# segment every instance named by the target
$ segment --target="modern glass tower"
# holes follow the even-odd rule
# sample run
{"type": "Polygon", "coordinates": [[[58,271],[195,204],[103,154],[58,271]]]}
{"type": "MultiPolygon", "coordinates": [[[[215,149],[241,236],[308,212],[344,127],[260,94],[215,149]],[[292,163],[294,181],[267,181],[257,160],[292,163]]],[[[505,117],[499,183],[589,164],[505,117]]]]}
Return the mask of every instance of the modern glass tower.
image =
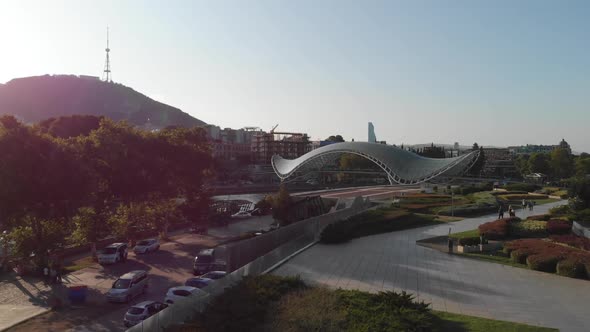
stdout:
{"type": "Polygon", "coordinates": [[[374,130],[374,124],[373,126],[372,122],[368,122],[368,142],[371,143],[376,143],[377,141],[376,136],[374,130]]]}

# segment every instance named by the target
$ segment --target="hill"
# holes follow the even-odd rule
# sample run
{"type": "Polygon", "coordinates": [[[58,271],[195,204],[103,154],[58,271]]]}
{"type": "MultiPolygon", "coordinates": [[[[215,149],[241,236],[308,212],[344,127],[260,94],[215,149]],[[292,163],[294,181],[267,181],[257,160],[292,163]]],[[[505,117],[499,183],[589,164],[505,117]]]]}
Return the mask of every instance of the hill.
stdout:
{"type": "Polygon", "coordinates": [[[107,83],[94,78],[70,75],[39,76],[14,79],[0,86],[0,114],[11,114],[27,123],[36,123],[49,118],[73,115],[75,114],[105,116],[117,121],[126,120],[131,124],[142,127],[153,129],[158,129],[173,125],[187,127],[199,126],[205,123],[176,108],[156,101],[126,86],[116,83],[107,83]]]}

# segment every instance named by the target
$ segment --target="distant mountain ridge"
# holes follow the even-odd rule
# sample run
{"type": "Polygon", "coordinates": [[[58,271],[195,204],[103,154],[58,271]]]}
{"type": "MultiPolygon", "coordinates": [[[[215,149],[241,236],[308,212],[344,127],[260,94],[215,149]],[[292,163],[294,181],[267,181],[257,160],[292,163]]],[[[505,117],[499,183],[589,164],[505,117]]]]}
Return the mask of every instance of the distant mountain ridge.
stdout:
{"type": "Polygon", "coordinates": [[[176,108],[154,100],[122,84],[105,82],[88,76],[62,75],[46,75],[13,79],[5,84],[0,84],[0,115],[10,114],[27,123],[36,123],[46,119],[77,114],[104,116],[117,121],[125,120],[133,125],[150,129],[159,129],[169,126],[177,126],[188,127],[199,126],[207,124],[176,108]]]}

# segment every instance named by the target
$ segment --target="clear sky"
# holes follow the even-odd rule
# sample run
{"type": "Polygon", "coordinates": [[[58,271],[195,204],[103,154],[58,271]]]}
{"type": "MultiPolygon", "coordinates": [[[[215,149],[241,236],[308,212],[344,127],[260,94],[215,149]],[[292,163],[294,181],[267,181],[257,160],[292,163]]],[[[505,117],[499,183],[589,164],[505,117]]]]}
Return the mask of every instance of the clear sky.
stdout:
{"type": "Polygon", "coordinates": [[[506,146],[526,143],[557,144],[563,136],[576,151],[590,151],[590,5],[590,1],[414,1],[282,0],[200,1],[16,1],[2,0],[0,4],[0,84],[17,77],[49,74],[82,74],[100,76],[103,70],[106,25],[111,29],[111,55],[114,80],[182,110],[206,122],[226,127],[258,126],[266,130],[279,123],[278,130],[306,132],[314,139],[323,139],[332,134],[342,134],[346,139],[367,140],[367,121],[373,121],[378,139],[397,144],[433,142],[506,146]]]}

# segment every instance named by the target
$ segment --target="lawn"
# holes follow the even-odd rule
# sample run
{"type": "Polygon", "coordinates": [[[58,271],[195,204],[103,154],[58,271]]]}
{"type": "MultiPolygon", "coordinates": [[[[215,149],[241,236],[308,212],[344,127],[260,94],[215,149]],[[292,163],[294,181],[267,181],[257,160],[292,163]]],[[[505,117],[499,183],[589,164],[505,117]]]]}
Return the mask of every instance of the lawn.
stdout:
{"type": "Polygon", "coordinates": [[[320,331],[330,332],[351,331],[366,331],[465,332],[535,331],[544,332],[556,330],[514,323],[430,310],[430,304],[416,301],[413,295],[407,293],[383,292],[376,294],[353,290],[331,289],[320,287],[310,287],[297,278],[264,275],[256,277],[248,277],[212,301],[203,314],[181,327],[172,327],[169,331],[192,331],[196,332],[213,330],[226,331],[286,331],[297,332],[320,331]]]}
{"type": "Polygon", "coordinates": [[[559,331],[556,329],[539,327],[522,324],[476,317],[445,312],[433,311],[434,315],[441,320],[439,325],[438,323],[432,331],[439,332],[460,332],[464,331],[479,332],[497,331],[508,332],[542,332],[559,331]]]}

